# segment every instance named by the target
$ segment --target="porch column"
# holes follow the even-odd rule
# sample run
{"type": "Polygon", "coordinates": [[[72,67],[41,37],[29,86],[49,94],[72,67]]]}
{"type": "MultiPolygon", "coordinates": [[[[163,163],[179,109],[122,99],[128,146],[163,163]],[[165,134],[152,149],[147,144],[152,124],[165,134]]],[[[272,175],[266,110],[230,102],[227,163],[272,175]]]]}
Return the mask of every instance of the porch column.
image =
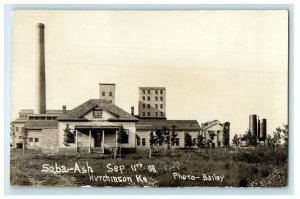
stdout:
{"type": "Polygon", "coordinates": [[[116,149],[118,146],[118,131],[116,129],[116,149]]]}
{"type": "Polygon", "coordinates": [[[89,153],[91,153],[91,130],[89,130],[89,153]]]}
{"type": "Polygon", "coordinates": [[[76,151],[78,151],[78,132],[75,128],[76,140],[76,151]]]}
{"type": "Polygon", "coordinates": [[[102,130],[102,144],[101,144],[103,152],[104,152],[104,136],[105,138],[104,132],[106,131],[102,130]]]}

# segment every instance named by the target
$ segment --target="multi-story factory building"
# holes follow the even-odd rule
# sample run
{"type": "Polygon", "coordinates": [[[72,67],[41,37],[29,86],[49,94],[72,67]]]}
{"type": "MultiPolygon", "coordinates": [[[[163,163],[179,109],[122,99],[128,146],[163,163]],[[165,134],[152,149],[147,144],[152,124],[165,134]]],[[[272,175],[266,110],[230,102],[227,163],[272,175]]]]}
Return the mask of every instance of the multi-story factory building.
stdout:
{"type": "Polygon", "coordinates": [[[139,106],[138,110],[140,119],[141,118],[166,118],[166,91],[165,87],[139,87],[139,106]]]}

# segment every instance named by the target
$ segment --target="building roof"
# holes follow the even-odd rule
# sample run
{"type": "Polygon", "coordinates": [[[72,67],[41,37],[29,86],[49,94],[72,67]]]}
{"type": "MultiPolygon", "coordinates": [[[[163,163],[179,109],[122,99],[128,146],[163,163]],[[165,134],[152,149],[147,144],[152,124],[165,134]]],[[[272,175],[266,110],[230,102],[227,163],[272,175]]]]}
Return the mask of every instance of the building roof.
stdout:
{"type": "Polygon", "coordinates": [[[24,123],[29,119],[25,118],[22,118],[20,117],[16,119],[11,123],[24,123]]]}
{"type": "Polygon", "coordinates": [[[164,90],[167,88],[163,87],[139,87],[139,89],[157,89],[164,90]]]}
{"type": "Polygon", "coordinates": [[[132,115],[128,113],[114,104],[104,99],[91,99],[86,102],[67,112],[67,114],[63,114],[56,119],[61,120],[88,120],[82,116],[84,116],[84,115],[93,109],[93,108],[98,107],[106,111],[115,117],[108,120],[121,121],[138,121],[138,119],[132,115]]]}
{"type": "Polygon", "coordinates": [[[99,83],[99,85],[116,85],[113,83],[99,83]]]}
{"type": "Polygon", "coordinates": [[[222,123],[219,122],[221,121],[215,120],[211,121],[210,121],[202,124],[202,130],[204,130],[208,129],[217,124],[224,126],[223,125],[222,123]]]}
{"type": "MultiPolygon", "coordinates": [[[[46,110],[46,113],[44,114],[34,114],[34,113],[33,109],[23,109],[18,113],[27,113],[27,117],[19,117],[13,121],[11,122],[16,123],[26,123],[24,122],[28,121],[28,117],[31,116],[41,116],[45,117],[50,116],[50,117],[62,115],[63,111],[64,110],[53,110],[55,109],[46,110]]],[[[69,111],[70,110],[66,110],[68,114],[69,111]]]]}
{"type": "Polygon", "coordinates": [[[189,130],[200,131],[200,127],[197,121],[198,120],[175,120],[157,119],[140,119],[136,126],[137,130],[151,130],[160,129],[163,127],[167,127],[171,128],[172,125],[175,125],[175,129],[180,130],[189,130]]]}
{"type": "Polygon", "coordinates": [[[29,129],[43,129],[58,128],[58,121],[56,120],[50,120],[40,121],[28,120],[25,125],[26,128],[29,129]]]}

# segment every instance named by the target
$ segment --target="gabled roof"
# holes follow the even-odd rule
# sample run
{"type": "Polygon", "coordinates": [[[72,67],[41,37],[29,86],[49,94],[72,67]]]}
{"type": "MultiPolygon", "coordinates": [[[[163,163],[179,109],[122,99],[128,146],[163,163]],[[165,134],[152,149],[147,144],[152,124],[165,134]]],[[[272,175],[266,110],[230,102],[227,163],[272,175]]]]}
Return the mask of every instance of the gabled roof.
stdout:
{"type": "Polygon", "coordinates": [[[56,119],[61,120],[88,120],[82,116],[84,116],[84,115],[96,107],[98,107],[109,113],[115,117],[116,118],[111,118],[108,120],[115,121],[138,121],[138,119],[132,115],[128,113],[114,104],[104,99],[91,99],[86,102],[67,112],[67,114],[63,114],[56,119]]]}
{"type": "Polygon", "coordinates": [[[224,125],[221,123],[219,122],[221,121],[215,120],[210,122],[204,123],[207,124],[207,125],[202,126],[202,130],[205,130],[210,128],[218,124],[222,126],[224,125]]]}
{"type": "Polygon", "coordinates": [[[199,131],[200,131],[200,127],[197,121],[198,120],[174,120],[156,119],[140,119],[136,126],[137,130],[150,130],[161,129],[162,127],[166,127],[171,128],[173,124],[174,125],[176,130],[199,131]]]}
{"type": "Polygon", "coordinates": [[[56,120],[50,120],[40,121],[28,120],[25,125],[26,128],[29,129],[47,129],[58,128],[58,121],[56,120]]]}

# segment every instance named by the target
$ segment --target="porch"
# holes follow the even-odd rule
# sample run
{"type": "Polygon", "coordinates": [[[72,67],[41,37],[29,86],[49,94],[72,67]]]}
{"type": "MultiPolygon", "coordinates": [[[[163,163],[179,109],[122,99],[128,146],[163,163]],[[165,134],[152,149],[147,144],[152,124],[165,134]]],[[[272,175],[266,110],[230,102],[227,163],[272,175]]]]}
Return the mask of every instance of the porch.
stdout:
{"type": "Polygon", "coordinates": [[[118,133],[120,126],[102,126],[82,125],[76,125],[74,129],[75,129],[75,143],[76,151],[82,153],[99,153],[104,154],[104,152],[105,148],[109,150],[112,150],[118,147],[118,133]]]}

